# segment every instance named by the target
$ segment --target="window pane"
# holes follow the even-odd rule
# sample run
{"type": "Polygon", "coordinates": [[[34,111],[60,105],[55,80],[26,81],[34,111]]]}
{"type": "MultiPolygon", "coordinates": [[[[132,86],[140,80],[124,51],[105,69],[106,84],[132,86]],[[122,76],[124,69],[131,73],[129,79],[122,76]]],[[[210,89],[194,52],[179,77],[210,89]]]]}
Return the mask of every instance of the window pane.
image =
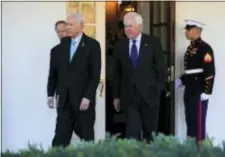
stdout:
{"type": "Polygon", "coordinates": [[[156,36],[160,38],[161,38],[160,27],[153,27],[153,32],[152,32],[154,36],[156,36]]]}
{"type": "Polygon", "coordinates": [[[165,51],[169,51],[168,46],[169,39],[167,38],[169,37],[168,32],[168,26],[161,26],[160,32],[161,34],[160,33],[161,38],[161,42],[163,50],[165,51]]]}
{"type": "Polygon", "coordinates": [[[153,8],[152,6],[153,12],[153,24],[158,24],[160,21],[160,2],[158,1],[154,1],[153,3],[152,1],[153,8]]]}
{"type": "Polygon", "coordinates": [[[168,3],[170,2],[166,1],[160,1],[160,5],[159,3],[160,7],[159,6],[160,14],[160,22],[163,23],[168,22],[168,16],[169,18],[168,11],[168,3]]]}
{"type": "Polygon", "coordinates": [[[169,38],[168,32],[169,34],[168,30],[168,26],[167,25],[165,26],[157,26],[153,27],[153,31],[152,33],[153,35],[158,37],[160,38],[163,51],[167,51],[168,53],[169,49],[169,40],[168,36],[169,38]]]}

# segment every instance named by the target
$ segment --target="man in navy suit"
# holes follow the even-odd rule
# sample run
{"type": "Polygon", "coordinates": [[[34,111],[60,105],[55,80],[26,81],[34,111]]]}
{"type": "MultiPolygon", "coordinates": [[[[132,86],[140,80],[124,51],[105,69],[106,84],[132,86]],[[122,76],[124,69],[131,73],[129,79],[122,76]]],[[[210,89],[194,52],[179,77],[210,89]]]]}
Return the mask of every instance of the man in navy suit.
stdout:
{"type": "Polygon", "coordinates": [[[141,130],[143,130],[143,135],[144,139],[148,141],[152,140],[152,132],[156,131],[158,118],[160,99],[160,93],[163,88],[164,84],[165,77],[164,58],[159,38],[152,35],[142,34],[143,22],[142,16],[135,12],[128,12],[124,17],[124,27],[127,38],[120,40],[115,48],[114,57],[114,80],[113,78],[114,86],[113,95],[114,99],[113,103],[116,110],[119,111],[125,111],[127,114],[127,138],[133,138],[141,141],[141,130]]]}

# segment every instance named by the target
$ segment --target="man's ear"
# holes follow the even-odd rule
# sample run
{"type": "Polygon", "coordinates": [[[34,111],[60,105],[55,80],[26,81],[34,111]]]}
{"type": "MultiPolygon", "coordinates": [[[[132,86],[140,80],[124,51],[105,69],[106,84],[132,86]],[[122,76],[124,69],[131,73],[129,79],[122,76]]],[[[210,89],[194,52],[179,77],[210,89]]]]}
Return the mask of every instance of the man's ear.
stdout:
{"type": "Polygon", "coordinates": [[[195,30],[196,28],[197,32],[200,32],[201,34],[202,28],[196,27],[195,30]]]}
{"type": "Polygon", "coordinates": [[[138,25],[140,32],[144,31],[143,30],[143,25],[141,24],[138,25]]]}

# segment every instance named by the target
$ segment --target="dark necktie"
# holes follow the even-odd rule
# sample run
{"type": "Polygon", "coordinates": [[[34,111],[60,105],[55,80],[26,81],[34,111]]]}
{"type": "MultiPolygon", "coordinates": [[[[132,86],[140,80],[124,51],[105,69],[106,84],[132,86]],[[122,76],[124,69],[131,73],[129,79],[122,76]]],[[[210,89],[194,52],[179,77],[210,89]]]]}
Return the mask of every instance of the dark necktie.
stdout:
{"type": "Polygon", "coordinates": [[[136,44],[136,40],[132,40],[133,42],[131,49],[131,56],[130,56],[132,61],[133,67],[136,67],[136,63],[138,55],[138,52],[136,44]]]}

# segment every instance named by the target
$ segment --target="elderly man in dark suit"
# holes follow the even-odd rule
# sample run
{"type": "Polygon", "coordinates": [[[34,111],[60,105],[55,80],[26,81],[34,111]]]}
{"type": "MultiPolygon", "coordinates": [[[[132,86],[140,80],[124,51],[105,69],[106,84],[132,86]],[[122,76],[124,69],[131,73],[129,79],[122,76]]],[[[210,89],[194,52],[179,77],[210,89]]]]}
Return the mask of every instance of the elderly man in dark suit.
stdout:
{"type": "MultiPolygon", "coordinates": [[[[78,13],[68,15],[67,20],[67,25],[68,37],[62,39],[61,43],[58,48],[54,55],[53,62],[50,71],[49,75],[49,79],[57,80],[57,89],[56,93],[57,101],[57,120],[55,134],[52,144],[54,146],[63,146],[65,147],[69,145],[74,128],[79,128],[79,135],[81,139],[86,140],[94,140],[95,107],[95,99],[97,87],[100,79],[101,63],[101,51],[99,42],[83,33],[83,17],[78,13]]],[[[50,89],[47,96],[54,96],[50,89]]]]}
{"type": "Polygon", "coordinates": [[[113,101],[114,106],[117,111],[126,111],[127,115],[127,135],[126,133],[127,138],[133,138],[141,141],[141,128],[143,132],[143,138],[148,141],[152,140],[152,132],[156,131],[158,118],[159,106],[160,93],[163,87],[164,83],[165,76],[164,67],[164,58],[159,38],[149,35],[142,33],[143,21],[142,16],[135,12],[129,12],[124,16],[124,20],[125,32],[128,39],[124,39],[119,41],[115,49],[114,64],[114,88],[113,92],[114,102],[113,101]]]}

